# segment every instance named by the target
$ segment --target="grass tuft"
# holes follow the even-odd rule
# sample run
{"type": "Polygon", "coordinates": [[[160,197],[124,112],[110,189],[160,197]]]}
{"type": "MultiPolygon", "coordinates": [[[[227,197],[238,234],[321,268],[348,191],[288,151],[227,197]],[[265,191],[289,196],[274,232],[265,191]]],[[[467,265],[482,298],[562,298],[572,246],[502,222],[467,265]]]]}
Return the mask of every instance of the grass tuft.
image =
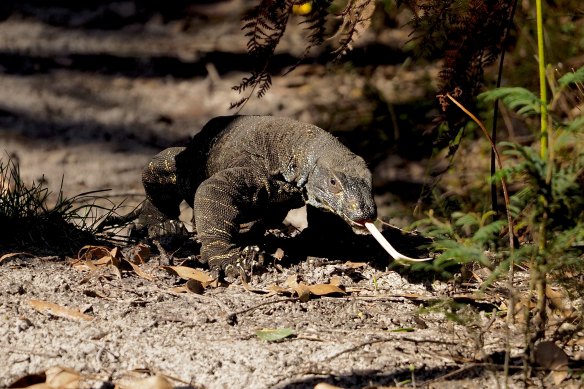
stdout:
{"type": "Polygon", "coordinates": [[[114,213],[118,207],[112,204],[110,208],[97,205],[97,200],[105,200],[98,194],[105,191],[95,191],[83,193],[69,198],[65,197],[61,186],[53,205],[50,201],[51,193],[42,182],[33,182],[28,185],[22,180],[18,162],[9,156],[6,160],[0,159],[0,251],[5,253],[17,250],[39,255],[65,255],[75,253],[78,249],[87,244],[103,243],[106,238],[96,234],[98,225],[102,219],[114,213]]]}

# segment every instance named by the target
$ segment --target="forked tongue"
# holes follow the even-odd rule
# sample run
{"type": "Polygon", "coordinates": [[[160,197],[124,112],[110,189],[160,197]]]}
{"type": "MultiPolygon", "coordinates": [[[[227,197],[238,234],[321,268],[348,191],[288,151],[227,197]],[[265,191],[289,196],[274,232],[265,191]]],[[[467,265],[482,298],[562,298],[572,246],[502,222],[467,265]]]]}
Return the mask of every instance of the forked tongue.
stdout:
{"type": "Polygon", "coordinates": [[[390,244],[372,222],[365,222],[364,225],[378,242],[389,254],[394,260],[398,261],[417,262],[431,261],[434,258],[412,258],[404,255],[400,253],[390,244]]]}

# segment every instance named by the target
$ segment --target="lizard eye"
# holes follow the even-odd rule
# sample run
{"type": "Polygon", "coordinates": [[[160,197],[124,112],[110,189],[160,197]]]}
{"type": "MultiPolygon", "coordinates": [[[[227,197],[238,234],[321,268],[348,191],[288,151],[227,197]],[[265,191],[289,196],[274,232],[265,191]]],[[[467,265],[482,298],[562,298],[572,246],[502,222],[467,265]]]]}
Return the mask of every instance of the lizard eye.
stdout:
{"type": "Polygon", "coordinates": [[[329,190],[333,193],[338,193],[341,191],[341,187],[339,183],[335,177],[329,179],[329,190]]]}

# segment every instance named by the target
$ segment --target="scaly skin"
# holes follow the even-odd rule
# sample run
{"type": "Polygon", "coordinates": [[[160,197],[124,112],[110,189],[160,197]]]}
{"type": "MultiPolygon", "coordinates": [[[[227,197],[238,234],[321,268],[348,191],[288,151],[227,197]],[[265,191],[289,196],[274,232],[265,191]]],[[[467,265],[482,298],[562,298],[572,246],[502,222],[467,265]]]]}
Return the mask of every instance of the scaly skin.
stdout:
{"type": "Polygon", "coordinates": [[[180,203],[184,200],[194,209],[194,224],[201,243],[201,257],[213,269],[231,272],[235,266],[246,267],[243,263],[248,252],[234,242],[242,223],[269,218],[284,217],[288,210],[300,207],[305,203],[334,212],[352,226],[356,232],[363,232],[363,222],[376,219],[376,210],[371,191],[371,174],[363,159],[352,153],[329,133],[313,125],[285,118],[265,116],[230,116],[211,119],[187,147],[169,148],[156,155],[143,171],[143,182],[147,197],[140,219],[145,224],[178,219],[180,203]]]}

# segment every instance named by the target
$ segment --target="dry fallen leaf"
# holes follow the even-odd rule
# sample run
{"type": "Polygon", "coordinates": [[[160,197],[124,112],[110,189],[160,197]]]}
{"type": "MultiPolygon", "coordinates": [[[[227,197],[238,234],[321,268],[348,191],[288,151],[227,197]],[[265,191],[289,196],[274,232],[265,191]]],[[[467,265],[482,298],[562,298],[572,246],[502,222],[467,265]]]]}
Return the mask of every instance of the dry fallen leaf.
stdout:
{"type": "Polygon", "coordinates": [[[296,293],[297,293],[298,297],[298,299],[302,302],[306,302],[310,299],[310,295],[311,291],[310,292],[310,287],[305,284],[304,282],[300,282],[293,288],[296,293]]]}
{"type": "Polygon", "coordinates": [[[292,292],[289,288],[285,288],[274,284],[267,287],[267,289],[271,292],[273,292],[283,294],[291,294],[292,292]]]}
{"type": "Polygon", "coordinates": [[[89,321],[93,320],[93,317],[85,314],[76,309],[69,308],[53,303],[41,300],[31,299],[29,303],[31,307],[40,312],[44,313],[48,313],[52,315],[69,319],[89,321]]]}
{"type": "Polygon", "coordinates": [[[205,288],[205,287],[200,281],[193,279],[189,279],[186,283],[186,287],[189,292],[197,294],[202,294],[205,288]]]}
{"type": "Polygon", "coordinates": [[[111,250],[103,246],[85,246],[79,251],[77,260],[71,265],[80,270],[87,270],[94,271],[99,267],[108,266],[112,266],[114,271],[120,279],[122,276],[122,268],[128,269],[126,263],[130,265],[133,270],[138,276],[150,281],[152,281],[156,278],[139,267],[139,265],[144,263],[146,259],[150,256],[150,250],[148,246],[143,244],[139,244],[130,250],[130,258],[124,256],[119,248],[114,246],[111,250]]]}
{"type": "Polygon", "coordinates": [[[142,264],[146,262],[150,257],[151,253],[150,247],[148,245],[140,243],[133,247],[130,251],[130,261],[137,264],[142,264]]]}
{"type": "Polygon", "coordinates": [[[284,252],[281,248],[277,248],[275,253],[273,255],[274,258],[280,261],[284,256],[285,253],[284,252]]]}
{"type": "Polygon", "coordinates": [[[88,245],[81,248],[78,253],[78,257],[76,261],[72,263],[72,266],[80,270],[88,270],[92,271],[97,269],[98,267],[107,266],[112,266],[112,269],[119,278],[122,278],[121,267],[123,257],[120,251],[117,247],[110,249],[104,246],[92,246],[88,245]]]}
{"type": "Polygon", "coordinates": [[[543,341],[536,345],[535,352],[535,359],[536,363],[546,370],[550,370],[550,377],[556,386],[560,384],[568,375],[568,369],[569,359],[566,353],[552,341],[543,341]]]}
{"type": "Polygon", "coordinates": [[[27,389],[31,388],[40,389],[46,389],[44,388],[50,389],[46,384],[46,375],[43,371],[38,373],[28,374],[19,378],[8,385],[8,388],[23,388],[27,389]]]}
{"type": "Polygon", "coordinates": [[[34,255],[24,252],[14,252],[16,253],[11,253],[3,255],[0,258],[0,266],[3,262],[3,261],[13,257],[20,256],[32,256],[34,255]]]}
{"type": "Polygon", "coordinates": [[[169,288],[168,291],[174,293],[188,293],[189,291],[186,285],[186,284],[180,286],[169,288]]]}
{"type": "Polygon", "coordinates": [[[342,279],[338,276],[334,275],[336,276],[331,277],[330,281],[329,279],[329,284],[335,285],[337,286],[341,286],[342,284],[342,279]]]}
{"type": "Polygon", "coordinates": [[[286,287],[282,287],[275,285],[268,286],[268,288],[272,293],[287,294],[293,291],[298,295],[298,299],[302,302],[305,302],[309,300],[311,295],[322,296],[336,294],[346,295],[346,291],[341,286],[341,279],[335,276],[331,278],[331,282],[328,284],[323,284],[307,285],[302,281],[298,282],[298,278],[296,274],[289,276],[285,282],[286,287]]]}
{"type": "Polygon", "coordinates": [[[313,294],[319,296],[334,294],[341,294],[343,295],[347,293],[337,285],[329,284],[314,284],[316,285],[312,285],[308,286],[309,291],[313,294]]]}
{"type": "Polygon", "coordinates": [[[342,387],[340,387],[326,383],[322,382],[315,385],[314,389],[345,389],[342,387]]]}
{"type": "Polygon", "coordinates": [[[528,309],[530,310],[535,308],[535,303],[529,299],[529,296],[525,295],[521,295],[519,299],[516,302],[514,309],[514,315],[515,319],[518,323],[525,324],[525,310],[528,309]]]}
{"type": "Polygon", "coordinates": [[[161,375],[155,375],[142,380],[136,381],[126,385],[120,388],[123,389],[172,389],[173,387],[171,383],[169,382],[167,378],[161,375]]]}
{"type": "Polygon", "coordinates": [[[288,276],[284,284],[288,287],[291,288],[295,288],[298,284],[298,276],[295,274],[288,276]]]}
{"type": "Polygon", "coordinates": [[[10,388],[37,389],[75,389],[81,387],[82,379],[79,373],[71,369],[57,366],[48,369],[43,373],[26,376],[21,378],[17,381],[8,386],[10,388]],[[37,382],[30,385],[26,385],[32,382],[37,382]],[[38,382],[42,379],[45,382],[38,382]]]}
{"type": "Polygon", "coordinates": [[[555,290],[549,285],[547,285],[546,290],[546,295],[549,300],[552,307],[555,308],[556,312],[561,314],[564,318],[569,317],[573,313],[573,309],[570,305],[570,300],[564,291],[560,290],[555,290]]]}
{"type": "Polygon", "coordinates": [[[211,284],[215,280],[209,273],[189,267],[185,266],[162,266],[161,268],[171,272],[186,280],[193,279],[198,281],[202,283],[205,287],[211,284]]]}
{"type": "Polygon", "coordinates": [[[49,387],[53,388],[66,389],[75,389],[80,387],[81,378],[79,374],[73,370],[67,368],[56,366],[46,370],[46,383],[49,387]]]}
{"type": "Polygon", "coordinates": [[[152,281],[156,278],[143,270],[142,270],[139,265],[132,262],[128,260],[125,261],[130,264],[136,274],[141,277],[147,280],[152,281]]]}
{"type": "Polygon", "coordinates": [[[123,257],[123,256],[119,248],[117,247],[115,247],[111,249],[110,254],[113,258],[115,258],[119,259],[123,257]]]}
{"type": "Polygon", "coordinates": [[[367,266],[367,263],[365,262],[356,262],[346,261],[344,265],[350,268],[355,269],[367,266]]]}
{"type": "Polygon", "coordinates": [[[86,245],[81,248],[78,253],[77,257],[81,260],[88,260],[90,261],[95,259],[99,259],[110,255],[110,249],[104,246],[98,246],[86,245]]]}

